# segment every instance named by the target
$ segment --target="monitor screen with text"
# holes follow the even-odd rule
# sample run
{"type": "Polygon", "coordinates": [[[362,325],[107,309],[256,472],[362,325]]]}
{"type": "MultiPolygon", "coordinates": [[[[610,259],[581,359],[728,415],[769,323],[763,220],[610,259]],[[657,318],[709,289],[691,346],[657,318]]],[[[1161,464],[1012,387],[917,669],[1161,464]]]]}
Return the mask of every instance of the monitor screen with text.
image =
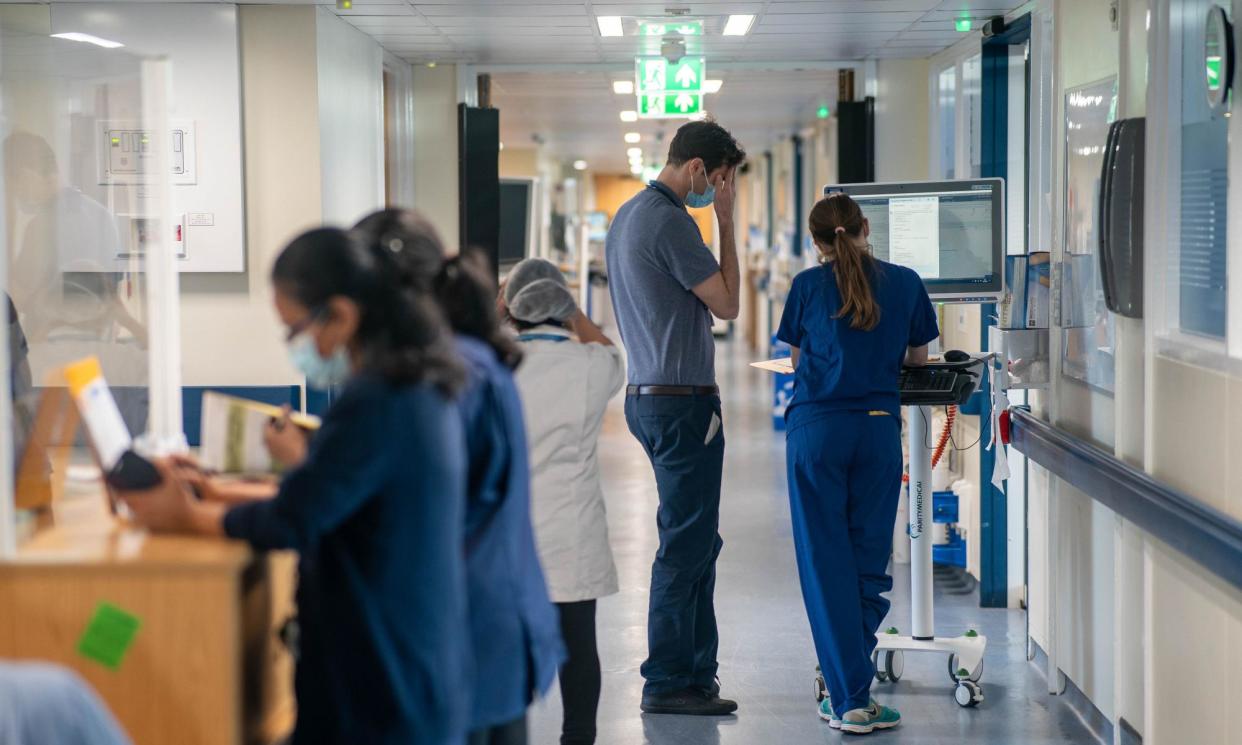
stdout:
{"type": "Polygon", "coordinates": [[[1002,291],[1004,245],[1003,210],[1003,183],[999,178],[983,180],[886,184],[855,184],[825,187],[825,195],[840,191],[846,192],[858,203],[869,223],[871,247],[876,258],[913,269],[923,279],[930,295],[939,300],[968,302],[995,299],[1002,291]]]}

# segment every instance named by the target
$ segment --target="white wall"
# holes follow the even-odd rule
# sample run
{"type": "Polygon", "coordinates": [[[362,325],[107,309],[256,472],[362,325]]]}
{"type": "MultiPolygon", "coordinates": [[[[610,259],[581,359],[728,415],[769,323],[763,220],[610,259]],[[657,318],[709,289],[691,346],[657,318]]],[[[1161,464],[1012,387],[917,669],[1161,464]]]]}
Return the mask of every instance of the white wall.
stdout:
{"type": "Polygon", "coordinates": [[[383,68],[390,81],[390,87],[385,100],[385,116],[388,121],[389,150],[387,154],[388,168],[388,204],[407,208],[415,206],[414,121],[414,72],[411,64],[388,52],[384,52],[383,68]]]}
{"type": "Polygon", "coordinates": [[[293,236],[322,223],[316,33],[316,12],[314,6],[242,6],[239,11],[246,160],[247,239],[249,246],[245,275],[182,275],[183,384],[188,385],[285,385],[301,383],[301,377],[289,366],[283,344],[283,331],[272,307],[268,275],[274,257],[293,236]]]}
{"type": "MultiPolygon", "coordinates": [[[[1029,485],[1029,603],[1032,638],[1051,655],[1059,668],[1109,719],[1116,715],[1116,628],[1127,619],[1117,617],[1116,514],[1032,463],[1029,485]]],[[[1067,90],[1119,74],[1118,34],[1110,27],[1107,0],[1055,0],[1054,49],[1055,56],[1052,123],[1052,250],[1054,260],[1060,260],[1064,247],[1064,95],[1067,90]]],[[[1050,347],[1053,351],[1052,387],[1046,397],[1036,397],[1035,408],[1066,430],[1111,450],[1115,432],[1113,399],[1060,375],[1060,335],[1056,328],[1050,330],[1050,347]]],[[[1118,378],[1126,372],[1118,367],[1118,378]]]]}
{"type": "Polygon", "coordinates": [[[324,223],[348,226],[385,204],[382,77],[383,73],[383,50],[375,41],[320,6],[316,23],[321,178],[322,182],[322,210],[324,223]]]}
{"type": "Polygon", "coordinates": [[[928,81],[929,60],[881,60],[877,62],[876,111],[875,134],[876,180],[880,182],[926,180],[929,172],[928,135],[930,107],[928,81]]]}
{"type": "Polygon", "coordinates": [[[457,79],[455,67],[448,65],[441,65],[434,68],[419,66],[414,67],[414,188],[415,204],[437,228],[448,250],[454,253],[459,247],[457,100],[457,79]]]}
{"type": "Polygon", "coordinates": [[[212,226],[188,226],[185,231],[187,257],[177,263],[182,272],[240,272],[245,270],[245,250],[237,9],[234,5],[200,4],[53,4],[51,11],[53,33],[80,31],[124,43],[129,51],[142,56],[167,55],[172,63],[172,91],[169,116],[172,121],[187,120],[194,122],[197,141],[197,184],[173,186],[173,213],[211,213],[212,226]]]}

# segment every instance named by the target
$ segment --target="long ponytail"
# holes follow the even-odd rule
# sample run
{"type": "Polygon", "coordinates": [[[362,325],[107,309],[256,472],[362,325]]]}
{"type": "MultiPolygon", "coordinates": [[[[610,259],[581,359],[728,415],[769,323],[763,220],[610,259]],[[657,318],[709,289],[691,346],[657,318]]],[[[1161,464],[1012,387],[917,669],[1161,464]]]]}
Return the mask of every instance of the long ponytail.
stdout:
{"type": "Polygon", "coordinates": [[[819,245],[831,248],[833,269],[841,299],[841,306],[835,318],[849,318],[851,328],[867,331],[873,330],[879,323],[881,311],[873,292],[872,281],[876,268],[875,260],[867,248],[863,234],[864,220],[862,211],[854,200],[844,193],[834,193],[819,201],[809,215],[809,230],[819,245]]]}

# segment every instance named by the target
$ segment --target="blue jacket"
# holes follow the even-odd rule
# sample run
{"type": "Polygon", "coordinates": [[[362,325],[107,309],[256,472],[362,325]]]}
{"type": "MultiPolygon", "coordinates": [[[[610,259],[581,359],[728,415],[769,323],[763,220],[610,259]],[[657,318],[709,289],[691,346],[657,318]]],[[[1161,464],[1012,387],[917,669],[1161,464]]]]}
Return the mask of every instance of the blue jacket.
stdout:
{"type": "Polygon", "coordinates": [[[474,338],[458,337],[458,351],[467,364],[470,379],[460,404],[466,432],[468,467],[465,531],[468,597],[475,663],[472,730],[508,723],[522,716],[534,697],[548,689],[564,656],[557,613],[548,596],[536,550],[530,516],[530,480],[525,428],[519,395],[511,373],[499,360],[490,346],[474,338]]]}
{"type": "Polygon", "coordinates": [[[286,475],[274,500],[231,508],[224,521],[226,533],[263,549],[297,549],[300,553],[298,600],[300,639],[295,684],[299,712],[293,745],[460,745],[467,729],[470,652],[460,527],[464,511],[466,465],[461,421],[452,402],[426,386],[393,386],[378,378],[362,376],[349,382],[326,416],[303,465],[286,475]]]}

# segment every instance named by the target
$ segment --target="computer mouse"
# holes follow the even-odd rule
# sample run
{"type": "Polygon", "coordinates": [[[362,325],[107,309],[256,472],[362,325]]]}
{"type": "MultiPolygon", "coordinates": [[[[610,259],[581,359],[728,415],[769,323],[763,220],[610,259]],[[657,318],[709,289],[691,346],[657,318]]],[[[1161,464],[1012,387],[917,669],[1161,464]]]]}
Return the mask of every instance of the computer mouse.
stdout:
{"type": "Polygon", "coordinates": [[[943,358],[945,362],[956,363],[967,362],[971,360],[971,356],[966,352],[959,350],[949,350],[944,353],[943,358]]]}

